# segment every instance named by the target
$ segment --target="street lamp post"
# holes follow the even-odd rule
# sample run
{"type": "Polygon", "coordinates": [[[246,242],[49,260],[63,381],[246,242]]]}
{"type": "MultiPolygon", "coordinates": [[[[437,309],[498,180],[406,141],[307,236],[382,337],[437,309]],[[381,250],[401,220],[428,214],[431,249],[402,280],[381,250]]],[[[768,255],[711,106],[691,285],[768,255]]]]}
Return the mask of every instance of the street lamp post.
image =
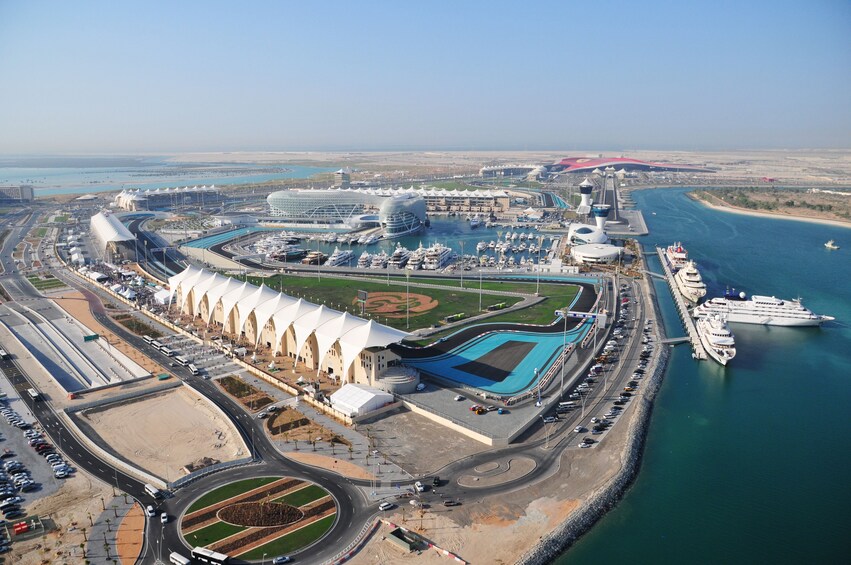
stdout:
{"type": "Polygon", "coordinates": [[[564,372],[566,360],[565,356],[566,342],[566,325],[567,321],[566,314],[566,309],[562,313],[564,323],[563,338],[562,360],[561,367],[561,374],[560,395],[560,399],[563,395],[564,372]]]}
{"type": "Polygon", "coordinates": [[[458,243],[460,243],[461,249],[461,262],[460,260],[461,268],[461,275],[460,286],[463,290],[463,286],[464,262],[464,241],[462,240],[458,243]]]}
{"type": "Polygon", "coordinates": [[[409,294],[409,272],[406,268],[406,329],[410,328],[409,327],[409,294]]]}
{"type": "Polygon", "coordinates": [[[549,429],[548,425],[544,419],[543,415],[539,415],[539,416],[544,424],[545,434],[545,449],[549,448],[548,447],[549,435],[549,429]]]}

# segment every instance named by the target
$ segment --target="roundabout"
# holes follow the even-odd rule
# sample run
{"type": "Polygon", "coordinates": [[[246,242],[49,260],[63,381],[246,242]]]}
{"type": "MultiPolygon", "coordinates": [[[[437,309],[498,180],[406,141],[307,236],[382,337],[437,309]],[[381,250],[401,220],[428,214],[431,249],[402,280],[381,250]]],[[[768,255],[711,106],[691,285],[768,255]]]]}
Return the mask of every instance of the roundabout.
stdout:
{"type": "Polygon", "coordinates": [[[246,479],[225,484],[207,492],[198,498],[186,509],[180,524],[180,534],[190,547],[202,547],[246,561],[260,560],[264,556],[293,553],[313,544],[329,532],[337,517],[337,503],[327,490],[310,481],[282,476],[271,476],[246,479]]]}

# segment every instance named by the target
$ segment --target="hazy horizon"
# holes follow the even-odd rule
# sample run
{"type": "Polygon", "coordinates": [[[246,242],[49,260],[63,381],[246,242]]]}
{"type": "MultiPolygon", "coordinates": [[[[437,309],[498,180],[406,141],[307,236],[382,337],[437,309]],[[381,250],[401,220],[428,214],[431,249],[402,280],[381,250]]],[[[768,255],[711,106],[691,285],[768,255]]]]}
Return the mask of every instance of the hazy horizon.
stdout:
{"type": "Polygon", "coordinates": [[[0,0],[0,155],[164,155],[205,152],[559,151],[564,152],[824,150],[851,148],[851,3],[841,1],[668,4],[526,2],[521,5],[494,2],[399,4],[389,2],[304,4],[263,2],[245,5],[218,2],[146,3],[19,3],[0,0]]]}

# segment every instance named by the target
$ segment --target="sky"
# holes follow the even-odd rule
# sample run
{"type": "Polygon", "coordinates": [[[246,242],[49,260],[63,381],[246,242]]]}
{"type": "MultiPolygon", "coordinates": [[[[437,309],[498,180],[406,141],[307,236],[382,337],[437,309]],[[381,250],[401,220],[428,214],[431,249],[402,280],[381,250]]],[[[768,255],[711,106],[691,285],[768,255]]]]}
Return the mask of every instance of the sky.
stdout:
{"type": "Polygon", "coordinates": [[[554,1],[302,2],[0,1],[0,154],[113,154],[206,151],[584,149],[673,149],[851,148],[851,1],[554,1]]]}

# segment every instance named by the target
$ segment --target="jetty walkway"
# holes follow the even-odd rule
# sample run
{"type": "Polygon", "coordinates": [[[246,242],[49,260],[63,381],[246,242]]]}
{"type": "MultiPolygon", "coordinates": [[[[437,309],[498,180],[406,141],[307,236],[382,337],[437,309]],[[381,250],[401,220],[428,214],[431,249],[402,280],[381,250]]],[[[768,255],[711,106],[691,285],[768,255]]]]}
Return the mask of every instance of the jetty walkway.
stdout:
{"type": "MultiPolygon", "coordinates": [[[[662,248],[655,247],[664,271],[664,275],[678,311],[681,320],[688,335],[687,340],[691,342],[694,357],[701,360],[707,359],[707,354],[701,342],[693,319],[684,298],[679,291],[676,285],[673,274],[667,262],[662,248]]],[[[675,339],[668,342],[674,343],[675,339]]]]}

